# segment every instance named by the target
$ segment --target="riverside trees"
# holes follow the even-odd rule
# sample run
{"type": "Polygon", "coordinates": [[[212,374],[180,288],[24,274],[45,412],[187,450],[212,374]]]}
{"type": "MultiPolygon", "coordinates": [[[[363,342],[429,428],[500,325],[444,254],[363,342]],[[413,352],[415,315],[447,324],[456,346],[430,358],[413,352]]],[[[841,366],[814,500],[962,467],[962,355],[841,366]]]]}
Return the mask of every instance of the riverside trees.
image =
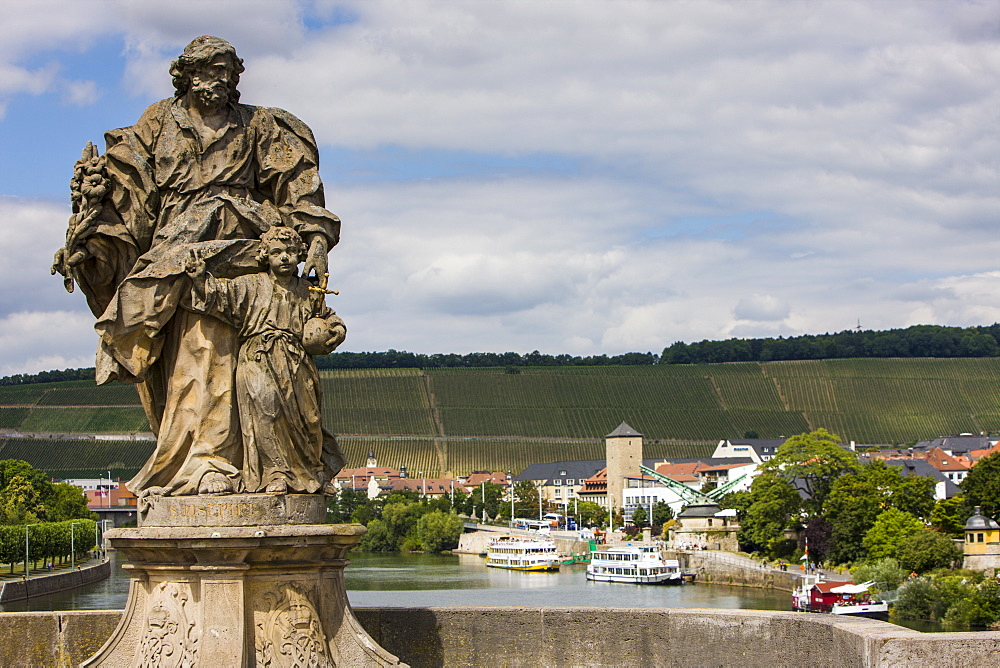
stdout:
{"type": "Polygon", "coordinates": [[[855,562],[895,555],[904,539],[922,529],[934,510],[933,481],[926,478],[900,475],[899,469],[879,461],[861,464],[853,453],[840,446],[836,435],[820,429],[811,433],[794,436],[781,445],[773,458],[764,464],[749,491],[727,495],[724,502],[729,507],[736,508],[741,521],[740,542],[751,549],[780,557],[790,555],[797,545],[785,538],[787,530],[795,530],[803,540],[808,537],[811,557],[816,560],[828,559],[836,563],[855,562]]]}

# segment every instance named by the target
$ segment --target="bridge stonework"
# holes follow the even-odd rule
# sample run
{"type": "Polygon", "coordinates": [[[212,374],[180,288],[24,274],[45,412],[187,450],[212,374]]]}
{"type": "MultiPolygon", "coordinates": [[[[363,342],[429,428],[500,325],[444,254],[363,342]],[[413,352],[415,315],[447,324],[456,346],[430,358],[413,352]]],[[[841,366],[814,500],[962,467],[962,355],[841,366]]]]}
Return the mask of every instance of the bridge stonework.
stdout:
{"type": "MultiPolygon", "coordinates": [[[[924,634],[879,621],[803,613],[765,611],[644,608],[501,608],[452,607],[448,608],[357,608],[354,614],[373,639],[411,666],[692,666],[717,665],[767,666],[800,665],[818,666],[913,667],[926,666],[967,668],[1000,665],[1000,632],[937,633],[924,634]]],[[[0,666],[47,665],[74,666],[95,652],[114,631],[122,611],[102,612],[0,613],[0,666]]]]}

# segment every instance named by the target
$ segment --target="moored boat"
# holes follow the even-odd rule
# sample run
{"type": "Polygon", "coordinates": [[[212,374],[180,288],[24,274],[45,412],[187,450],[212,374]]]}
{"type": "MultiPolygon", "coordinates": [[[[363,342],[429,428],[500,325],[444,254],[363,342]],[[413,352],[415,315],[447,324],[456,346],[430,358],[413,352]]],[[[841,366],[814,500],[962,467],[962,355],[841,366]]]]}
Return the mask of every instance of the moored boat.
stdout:
{"type": "Polygon", "coordinates": [[[671,559],[662,559],[659,545],[643,545],[611,548],[607,550],[591,552],[591,562],[587,567],[587,580],[641,584],[683,584],[683,575],[677,560],[671,559]]]}
{"type": "Polygon", "coordinates": [[[871,590],[874,582],[856,584],[852,582],[823,582],[818,575],[808,575],[803,578],[793,592],[792,603],[793,610],[857,616],[884,620],[888,618],[888,602],[879,599],[871,590]]]}
{"type": "Polygon", "coordinates": [[[491,542],[487,548],[487,556],[486,565],[490,567],[501,568],[523,571],[558,571],[564,556],[558,553],[554,541],[550,539],[518,538],[500,538],[491,542]]]}

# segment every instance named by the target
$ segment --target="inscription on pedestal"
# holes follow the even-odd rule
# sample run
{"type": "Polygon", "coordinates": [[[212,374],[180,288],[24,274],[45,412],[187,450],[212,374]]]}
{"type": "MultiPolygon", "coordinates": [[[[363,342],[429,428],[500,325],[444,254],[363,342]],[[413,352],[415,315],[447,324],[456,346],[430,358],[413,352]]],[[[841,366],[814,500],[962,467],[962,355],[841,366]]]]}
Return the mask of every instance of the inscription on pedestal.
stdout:
{"type": "Polygon", "coordinates": [[[263,494],[244,494],[220,496],[181,496],[175,497],[149,496],[139,502],[139,526],[259,526],[286,524],[324,524],[326,515],[325,496],[313,494],[271,495],[263,494]]]}

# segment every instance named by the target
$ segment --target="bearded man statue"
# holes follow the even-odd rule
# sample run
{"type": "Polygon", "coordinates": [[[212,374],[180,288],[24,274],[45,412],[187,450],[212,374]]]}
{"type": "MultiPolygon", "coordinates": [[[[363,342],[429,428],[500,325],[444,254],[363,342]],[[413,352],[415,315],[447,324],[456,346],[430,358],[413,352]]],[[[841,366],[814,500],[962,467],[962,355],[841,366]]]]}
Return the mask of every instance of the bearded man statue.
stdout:
{"type": "MultiPolygon", "coordinates": [[[[231,44],[217,37],[203,36],[192,41],[170,68],[176,95],[149,106],[135,125],[107,132],[107,152],[99,158],[89,146],[77,168],[73,184],[75,204],[65,247],[57,253],[53,270],[65,275],[68,290],[77,281],[96,317],[99,340],[96,366],[98,384],[115,380],[135,383],[157,442],[154,454],[127,487],[137,494],[187,495],[266,491],[248,487],[242,474],[243,447],[234,389],[239,342],[233,325],[190,308],[190,288],[183,264],[193,251],[206,262],[207,272],[218,278],[231,278],[260,271],[256,253],[260,236],[274,225],[294,228],[307,247],[303,275],[326,276],[328,251],[339,241],[340,219],[325,208],[316,143],[308,126],[284,110],[240,104],[237,86],[244,65],[231,44]]],[[[321,492],[345,462],[334,436],[324,433],[321,470],[309,472],[307,483],[288,492],[321,492]]]]}

